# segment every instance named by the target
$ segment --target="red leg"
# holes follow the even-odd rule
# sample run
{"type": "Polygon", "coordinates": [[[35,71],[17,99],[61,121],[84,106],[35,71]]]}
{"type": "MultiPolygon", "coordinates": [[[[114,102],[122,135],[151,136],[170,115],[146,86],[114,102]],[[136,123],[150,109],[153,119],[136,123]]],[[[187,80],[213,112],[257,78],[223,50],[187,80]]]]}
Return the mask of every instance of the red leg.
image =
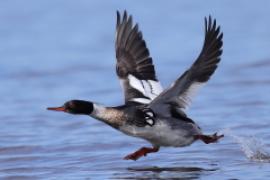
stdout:
{"type": "Polygon", "coordinates": [[[159,148],[160,147],[147,148],[149,147],[143,147],[141,148],[135,152],[126,156],[126,157],[123,158],[126,160],[136,160],[143,156],[145,156],[149,153],[151,153],[158,152],[159,148]]]}
{"type": "Polygon", "coordinates": [[[207,144],[211,143],[215,143],[221,138],[225,136],[223,135],[217,135],[217,133],[216,133],[212,135],[206,135],[200,134],[202,135],[197,135],[193,136],[196,137],[194,138],[198,140],[198,139],[203,141],[203,142],[207,144]]]}

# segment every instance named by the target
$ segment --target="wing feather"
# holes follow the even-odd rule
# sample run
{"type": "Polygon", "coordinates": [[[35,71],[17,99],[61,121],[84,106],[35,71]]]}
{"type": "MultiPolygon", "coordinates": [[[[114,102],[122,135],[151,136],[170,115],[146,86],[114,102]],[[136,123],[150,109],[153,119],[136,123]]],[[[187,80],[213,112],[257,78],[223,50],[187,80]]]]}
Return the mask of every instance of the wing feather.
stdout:
{"type": "Polygon", "coordinates": [[[211,16],[209,16],[208,21],[205,17],[205,37],[203,47],[198,57],[191,67],[186,71],[174,82],[172,86],[161,93],[155,100],[151,102],[150,107],[157,110],[166,112],[173,106],[177,108],[186,109],[191,103],[191,99],[201,86],[205,84],[209,80],[211,76],[215,71],[220,61],[220,57],[222,53],[222,47],[223,43],[222,41],[223,35],[220,31],[220,26],[217,27],[216,20],[212,20],[211,16]]]}
{"type": "Polygon", "coordinates": [[[133,25],[132,15],[128,15],[126,11],[124,11],[122,19],[119,12],[117,11],[116,35],[116,39],[115,46],[117,63],[116,66],[116,71],[122,85],[124,92],[126,104],[131,101],[136,102],[147,104],[163,91],[160,84],[156,77],[154,65],[145,41],[143,38],[142,32],[139,29],[138,24],[133,25]]]}

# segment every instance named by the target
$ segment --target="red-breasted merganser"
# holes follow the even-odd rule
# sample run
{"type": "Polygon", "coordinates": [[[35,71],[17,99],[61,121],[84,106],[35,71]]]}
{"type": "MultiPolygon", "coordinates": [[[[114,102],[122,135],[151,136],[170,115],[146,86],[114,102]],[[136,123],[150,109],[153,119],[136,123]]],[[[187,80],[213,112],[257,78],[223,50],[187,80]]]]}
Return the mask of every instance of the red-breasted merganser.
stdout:
{"type": "Polygon", "coordinates": [[[181,147],[190,145],[197,140],[202,140],[205,144],[217,142],[224,135],[217,135],[217,133],[210,135],[203,134],[200,127],[191,119],[185,113],[186,108],[190,105],[191,99],[197,89],[207,82],[216,69],[222,53],[222,41],[223,33],[220,32],[220,26],[216,26],[216,19],[212,20],[211,16],[205,19],[205,37],[203,47],[198,57],[189,69],[184,72],[171,86],[164,90],[157,78],[152,60],[142,34],[138,27],[138,24],[133,25],[131,16],[125,10],[122,18],[117,10],[116,38],[115,43],[116,57],[117,61],[116,66],[116,71],[123,89],[125,98],[125,105],[114,107],[106,107],[94,102],[79,100],[73,100],[66,102],[63,106],[54,108],[48,108],[48,110],[62,111],[73,114],[89,115],[115,128],[128,135],[145,139],[151,143],[154,147],[143,147],[134,153],[127,155],[124,159],[135,160],[150,153],[157,152],[161,146],[165,146],[181,147]]]}

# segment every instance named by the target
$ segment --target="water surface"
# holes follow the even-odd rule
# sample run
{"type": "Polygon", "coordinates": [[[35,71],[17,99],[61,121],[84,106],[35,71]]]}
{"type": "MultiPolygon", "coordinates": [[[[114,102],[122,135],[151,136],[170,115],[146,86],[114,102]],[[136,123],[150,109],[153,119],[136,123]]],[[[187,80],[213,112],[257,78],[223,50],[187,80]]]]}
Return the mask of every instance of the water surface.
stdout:
{"type": "Polygon", "coordinates": [[[242,1],[206,1],[202,2],[192,1],[183,2],[173,1],[136,1],[132,2],[104,1],[15,1],[0,1],[0,85],[1,102],[0,111],[0,178],[9,179],[155,179],[270,179],[269,151],[270,137],[269,131],[270,87],[270,21],[269,1],[252,2],[242,1]],[[203,17],[210,14],[217,19],[224,33],[224,52],[220,66],[210,82],[202,90],[194,101],[188,113],[203,129],[206,133],[223,132],[226,136],[219,143],[208,145],[198,142],[189,147],[181,148],[161,148],[160,152],[149,155],[135,162],[122,160],[125,155],[150,144],[142,140],[126,136],[89,117],[49,112],[45,107],[63,104],[68,99],[82,99],[96,101],[108,105],[118,105],[123,103],[123,97],[115,71],[114,36],[116,15],[115,10],[129,10],[140,25],[155,63],[159,78],[164,86],[168,85],[188,67],[197,56],[201,48],[203,39],[203,17]]]}

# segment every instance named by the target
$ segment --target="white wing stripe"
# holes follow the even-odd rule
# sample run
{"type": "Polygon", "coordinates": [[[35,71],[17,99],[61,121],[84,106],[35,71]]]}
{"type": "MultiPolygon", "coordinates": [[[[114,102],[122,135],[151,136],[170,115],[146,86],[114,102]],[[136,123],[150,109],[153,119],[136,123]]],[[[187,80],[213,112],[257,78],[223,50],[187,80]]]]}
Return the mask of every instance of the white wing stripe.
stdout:
{"type": "Polygon", "coordinates": [[[143,80],[142,80],[144,88],[145,94],[144,93],[145,96],[151,98],[149,99],[154,99],[156,97],[152,92],[151,84],[149,83],[147,82],[149,81],[143,80]]]}
{"type": "Polygon", "coordinates": [[[142,98],[134,98],[130,100],[132,101],[144,104],[148,104],[152,101],[150,99],[142,98]]]}
{"type": "Polygon", "coordinates": [[[144,94],[145,91],[143,87],[142,82],[135,77],[131,75],[128,75],[128,78],[130,86],[136,89],[142,93],[144,94]]]}
{"type": "Polygon", "coordinates": [[[156,95],[157,97],[163,90],[163,89],[160,83],[160,82],[155,81],[151,80],[148,80],[148,81],[150,84],[152,88],[152,93],[156,95]]]}
{"type": "MultiPolygon", "coordinates": [[[[130,86],[142,93],[145,97],[149,97],[152,100],[156,97],[162,92],[162,88],[159,82],[151,80],[140,80],[138,79],[134,76],[130,74],[129,73],[128,78],[130,86]]],[[[141,99],[139,98],[134,98],[137,99],[141,99]]]]}

